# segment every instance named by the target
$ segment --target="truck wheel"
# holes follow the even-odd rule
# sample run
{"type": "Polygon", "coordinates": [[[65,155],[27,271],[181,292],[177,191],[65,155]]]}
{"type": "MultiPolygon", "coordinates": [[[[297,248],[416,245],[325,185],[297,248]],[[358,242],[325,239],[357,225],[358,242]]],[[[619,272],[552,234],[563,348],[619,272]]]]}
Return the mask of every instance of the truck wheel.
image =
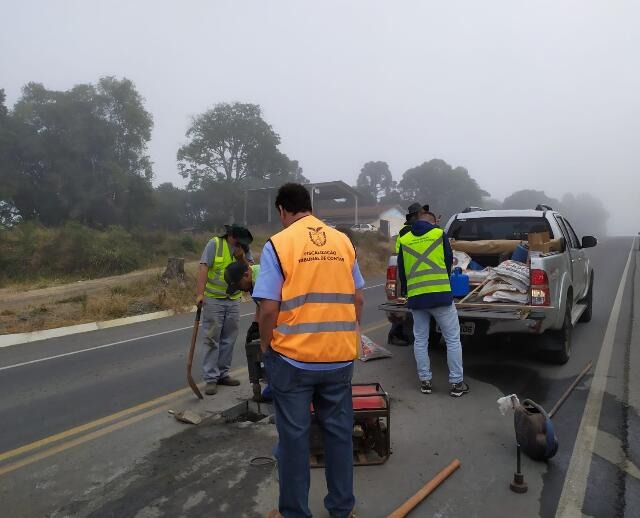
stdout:
{"type": "Polygon", "coordinates": [[[571,305],[568,301],[563,325],[560,330],[554,331],[549,331],[542,336],[545,340],[546,357],[549,362],[561,365],[567,363],[571,355],[572,335],[573,328],[571,318],[571,305]]]}
{"type": "Polygon", "coordinates": [[[593,276],[593,272],[590,277],[589,288],[588,292],[585,298],[580,302],[586,304],[586,308],[580,317],[578,322],[585,323],[590,322],[592,318],[593,296],[594,274],[593,276]]]}

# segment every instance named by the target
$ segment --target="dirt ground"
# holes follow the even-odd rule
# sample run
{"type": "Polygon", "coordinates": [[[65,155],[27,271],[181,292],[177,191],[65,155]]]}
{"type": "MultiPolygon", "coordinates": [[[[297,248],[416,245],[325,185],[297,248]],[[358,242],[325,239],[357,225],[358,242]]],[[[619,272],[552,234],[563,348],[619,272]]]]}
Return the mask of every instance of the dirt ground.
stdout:
{"type": "Polygon", "coordinates": [[[160,277],[165,268],[155,268],[133,272],[123,275],[83,281],[57,286],[20,292],[14,289],[0,289],[0,334],[27,332],[136,315],[169,309],[180,312],[194,303],[195,279],[198,261],[185,264],[186,277],[184,282],[173,281],[164,283],[160,277]]]}

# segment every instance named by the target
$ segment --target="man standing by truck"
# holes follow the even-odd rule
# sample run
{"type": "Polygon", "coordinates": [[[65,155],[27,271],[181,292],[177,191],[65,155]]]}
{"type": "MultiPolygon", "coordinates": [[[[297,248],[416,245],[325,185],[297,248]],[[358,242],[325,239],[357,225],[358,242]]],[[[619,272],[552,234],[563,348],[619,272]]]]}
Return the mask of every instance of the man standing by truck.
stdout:
{"type": "Polygon", "coordinates": [[[203,361],[203,376],[206,383],[205,392],[208,396],[216,394],[218,385],[238,386],[240,381],[229,376],[234,345],[238,334],[239,310],[241,291],[228,293],[228,286],[224,278],[225,268],[235,260],[252,262],[249,246],[253,239],[248,229],[238,225],[231,225],[224,235],[212,238],[206,246],[201,258],[196,291],[196,304],[202,304],[202,339],[205,350],[203,361]]]}
{"type": "Polygon", "coordinates": [[[432,374],[428,352],[428,345],[431,317],[435,319],[441,330],[447,346],[447,360],[449,371],[450,396],[459,397],[470,391],[463,379],[462,348],[460,340],[460,327],[449,281],[453,259],[453,254],[447,238],[443,230],[436,226],[436,217],[427,210],[421,210],[417,219],[409,229],[404,229],[399,236],[400,246],[398,257],[398,269],[404,296],[408,296],[407,305],[413,315],[414,345],[414,355],[416,360],[421,392],[427,394],[432,392],[432,374]]]}
{"type": "MultiPolygon", "coordinates": [[[[425,205],[415,202],[408,207],[406,216],[406,220],[399,232],[399,234],[396,239],[395,248],[396,256],[400,251],[400,235],[410,230],[412,223],[416,221],[421,212],[429,211],[429,205],[425,205]]],[[[405,335],[403,324],[400,322],[392,323],[392,325],[388,335],[388,342],[398,345],[410,345],[411,339],[405,335]]]]}

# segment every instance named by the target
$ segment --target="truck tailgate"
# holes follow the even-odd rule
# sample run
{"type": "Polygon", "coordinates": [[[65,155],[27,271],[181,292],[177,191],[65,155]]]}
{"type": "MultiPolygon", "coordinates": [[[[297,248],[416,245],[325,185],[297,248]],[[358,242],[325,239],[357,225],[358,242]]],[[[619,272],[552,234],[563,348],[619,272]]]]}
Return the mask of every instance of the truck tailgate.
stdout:
{"type": "MultiPolygon", "coordinates": [[[[557,310],[552,307],[544,307],[514,304],[496,303],[456,303],[456,307],[460,318],[496,320],[544,320],[548,314],[552,314],[557,310]]],[[[378,309],[389,312],[402,313],[406,313],[410,312],[405,303],[395,302],[387,302],[378,306],[378,309]]]]}

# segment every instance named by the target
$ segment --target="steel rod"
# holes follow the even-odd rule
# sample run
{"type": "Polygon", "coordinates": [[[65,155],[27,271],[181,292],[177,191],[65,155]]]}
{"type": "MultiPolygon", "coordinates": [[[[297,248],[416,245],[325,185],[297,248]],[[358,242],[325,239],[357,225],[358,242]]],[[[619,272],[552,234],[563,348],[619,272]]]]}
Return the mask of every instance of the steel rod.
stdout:
{"type": "Polygon", "coordinates": [[[576,378],[567,390],[563,394],[548,414],[551,419],[557,412],[577,385],[586,374],[590,370],[592,366],[592,361],[589,361],[585,368],[582,371],[576,378]]]}

